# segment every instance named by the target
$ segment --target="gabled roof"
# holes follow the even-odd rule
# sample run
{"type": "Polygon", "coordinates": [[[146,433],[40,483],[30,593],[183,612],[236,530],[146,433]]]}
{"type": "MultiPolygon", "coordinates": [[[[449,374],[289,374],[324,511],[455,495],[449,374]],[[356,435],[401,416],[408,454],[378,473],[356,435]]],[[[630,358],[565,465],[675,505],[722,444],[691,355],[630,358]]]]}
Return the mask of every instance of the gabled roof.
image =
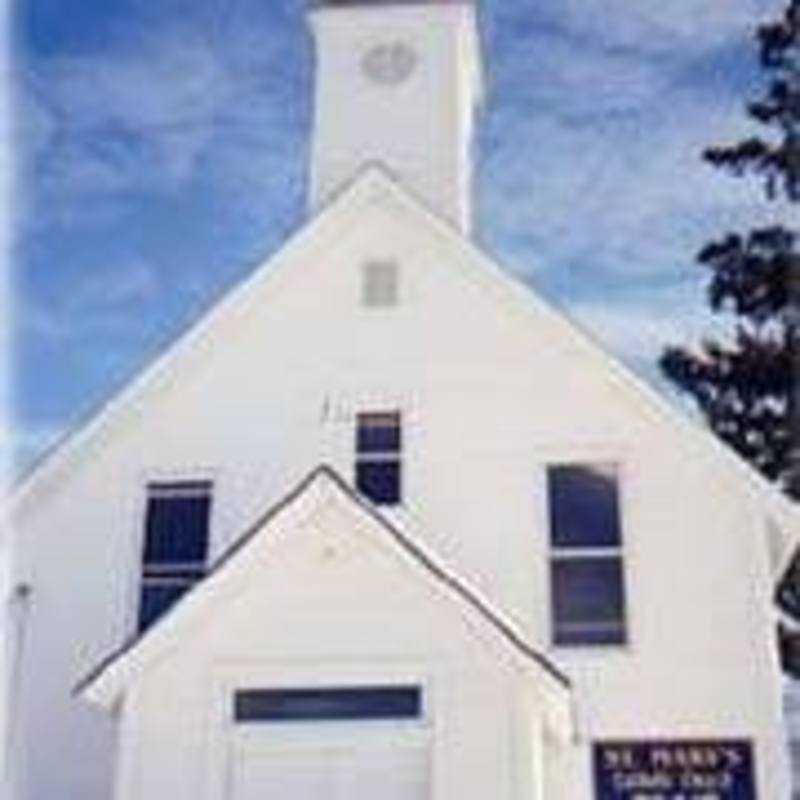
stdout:
{"type": "Polygon", "coordinates": [[[258,519],[211,567],[206,575],[150,628],[132,638],[107,657],[76,685],[74,692],[110,709],[128,683],[166,646],[173,646],[184,630],[219,594],[219,586],[233,567],[248,560],[249,546],[258,538],[269,535],[282,525],[297,526],[325,502],[332,500],[356,517],[371,521],[378,532],[385,535],[420,567],[427,578],[436,582],[458,603],[474,612],[515,654],[537,670],[560,692],[570,688],[569,678],[547,657],[525,639],[502,613],[438,562],[419,542],[414,541],[361,496],[330,466],[320,465],[258,519]]]}
{"type": "Polygon", "coordinates": [[[495,261],[405,187],[381,164],[369,163],[269,260],[235,288],[85,424],[67,436],[12,492],[5,512],[11,512],[98,442],[111,428],[137,409],[149,392],[173,379],[177,366],[199,349],[211,346],[222,335],[225,320],[235,316],[257,292],[263,291],[273,298],[278,292],[281,274],[291,269],[305,249],[340,230],[342,225],[359,223],[359,213],[371,207],[380,198],[391,202],[397,213],[415,221],[451,248],[455,267],[469,273],[509,313],[525,316],[551,326],[554,331],[596,364],[610,380],[637,399],[641,410],[659,423],[668,425],[676,433],[676,447],[695,448],[689,455],[706,454],[764,506],[774,526],[771,543],[773,577],[777,583],[783,576],[800,543],[800,509],[701,424],[678,413],[664,398],[603,348],[569,318],[499,266],[495,261]]]}

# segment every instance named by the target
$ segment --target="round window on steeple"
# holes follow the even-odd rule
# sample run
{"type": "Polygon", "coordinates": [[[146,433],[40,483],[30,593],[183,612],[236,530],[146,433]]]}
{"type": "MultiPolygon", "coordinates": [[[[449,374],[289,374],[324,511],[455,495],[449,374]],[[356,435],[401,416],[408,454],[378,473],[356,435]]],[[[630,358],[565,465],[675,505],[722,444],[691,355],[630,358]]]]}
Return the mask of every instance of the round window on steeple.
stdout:
{"type": "Polygon", "coordinates": [[[417,55],[413,48],[402,42],[391,42],[377,45],[368,50],[362,60],[362,69],[365,75],[372,81],[387,85],[396,85],[408,78],[413,71],[417,61],[417,55]]]}

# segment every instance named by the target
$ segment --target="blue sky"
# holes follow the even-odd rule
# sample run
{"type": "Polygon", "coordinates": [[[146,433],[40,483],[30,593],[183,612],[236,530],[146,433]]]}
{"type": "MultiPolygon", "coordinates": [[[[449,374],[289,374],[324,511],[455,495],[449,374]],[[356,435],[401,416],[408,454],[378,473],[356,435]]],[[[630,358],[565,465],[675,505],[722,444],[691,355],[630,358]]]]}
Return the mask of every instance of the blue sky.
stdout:
{"type": "MultiPolygon", "coordinates": [[[[20,463],[26,463],[111,394],[228,288],[249,273],[303,223],[311,115],[312,53],[301,0],[26,0],[13,20],[18,179],[14,250],[15,436],[20,463]]],[[[762,201],[756,184],[727,177],[700,163],[703,146],[734,139],[749,131],[742,105],[760,86],[752,28],[784,5],[773,0],[483,0],[481,15],[489,98],[479,126],[476,238],[508,268],[566,311],[647,379],[658,383],[654,362],[664,343],[696,340],[711,325],[703,298],[704,277],[692,256],[708,238],[779,214],[762,201]]]]}

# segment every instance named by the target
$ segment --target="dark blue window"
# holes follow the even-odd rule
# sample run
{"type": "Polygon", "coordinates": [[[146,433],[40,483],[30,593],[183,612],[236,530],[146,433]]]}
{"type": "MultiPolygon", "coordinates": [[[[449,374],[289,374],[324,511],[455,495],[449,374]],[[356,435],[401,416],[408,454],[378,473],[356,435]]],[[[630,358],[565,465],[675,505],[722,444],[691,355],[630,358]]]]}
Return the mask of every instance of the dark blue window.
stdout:
{"type": "Polygon", "coordinates": [[[393,505],[399,503],[401,499],[400,482],[400,463],[396,461],[388,461],[384,462],[358,462],[356,468],[356,484],[358,491],[368,497],[375,503],[381,505],[393,505]]]}
{"type": "Polygon", "coordinates": [[[613,465],[571,465],[550,467],[548,474],[551,527],[551,542],[554,547],[599,547],[618,546],[620,541],[617,477],[613,465]]]}
{"type": "Polygon", "coordinates": [[[400,416],[397,412],[385,413],[363,414],[358,415],[357,440],[357,450],[358,454],[381,453],[390,453],[399,452],[401,448],[401,435],[400,416]]]}
{"type": "Polygon", "coordinates": [[[399,412],[385,412],[363,413],[358,415],[356,430],[356,458],[355,481],[358,491],[375,503],[381,505],[392,505],[400,503],[402,499],[402,476],[401,457],[402,439],[401,418],[399,412]]]}
{"type": "Polygon", "coordinates": [[[139,630],[142,631],[149,627],[153,622],[170,608],[190,587],[192,582],[182,579],[170,581],[169,579],[155,579],[147,578],[144,583],[142,589],[139,613],[139,630]]]}
{"type": "Polygon", "coordinates": [[[211,505],[211,485],[207,482],[188,482],[176,484],[151,484],[148,488],[144,560],[148,564],[167,564],[204,562],[206,557],[209,513],[211,505]]]}
{"type": "Polygon", "coordinates": [[[413,719],[421,716],[421,688],[417,686],[379,686],[373,687],[320,688],[308,689],[253,689],[237,691],[234,696],[234,719],[238,722],[334,721],[394,719],[413,719]]]}
{"type": "Polygon", "coordinates": [[[559,464],[548,469],[548,487],[550,518],[551,562],[551,605],[553,640],[556,645],[612,645],[626,643],[624,572],[623,565],[617,470],[614,464],[559,464]]]}
{"type": "Polygon", "coordinates": [[[205,573],[208,543],[209,520],[211,507],[211,483],[204,482],[154,483],[149,485],[145,524],[142,583],[137,626],[141,632],[148,627],[175,603],[205,573]]]}
{"type": "Polygon", "coordinates": [[[557,645],[623,644],[625,640],[623,579],[621,558],[617,556],[602,556],[593,558],[585,557],[554,559],[552,565],[552,603],[554,618],[554,638],[557,645]]]}

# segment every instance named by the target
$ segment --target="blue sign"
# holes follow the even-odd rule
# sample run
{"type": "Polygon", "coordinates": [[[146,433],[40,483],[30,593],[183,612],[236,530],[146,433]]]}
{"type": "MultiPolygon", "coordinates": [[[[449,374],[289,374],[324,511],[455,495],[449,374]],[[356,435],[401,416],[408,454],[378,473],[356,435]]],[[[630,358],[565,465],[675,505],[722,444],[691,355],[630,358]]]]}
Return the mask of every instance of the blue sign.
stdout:
{"type": "Polygon", "coordinates": [[[596,800],[756,800],[752,747],[750,742],[742,740],[725,740],[703,741],[690,740],[686,741],[611,741],[595,743],[593,757],[596,800]]]}

